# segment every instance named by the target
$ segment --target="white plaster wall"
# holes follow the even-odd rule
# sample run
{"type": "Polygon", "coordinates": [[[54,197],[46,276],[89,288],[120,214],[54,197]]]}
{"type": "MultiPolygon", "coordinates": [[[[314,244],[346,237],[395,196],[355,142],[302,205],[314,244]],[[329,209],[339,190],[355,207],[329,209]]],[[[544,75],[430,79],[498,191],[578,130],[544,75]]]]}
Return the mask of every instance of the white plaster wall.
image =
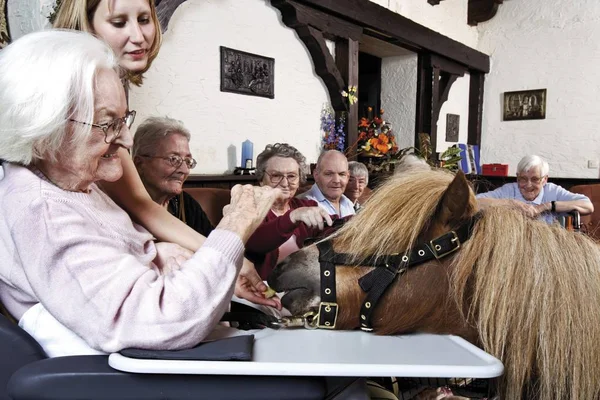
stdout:
{"type": "Polygon", "coordinates": [[[471,47],[476,47],[478,36],[477,29],[467,24],[467,14],[468,0],[445,0],[434,6],[430,5],[426,0],[369,0],[433,30],[471,47]]]}
{"type": "Polygon", "coordinates": [[[159,55],[148,72],[143,87],[133,87],[130,94],[131,107],[138,111],[137,124],[150,115],[166,115],[182,120],[192,133],[190,147],[199,164],[193,172],[197,174],[218,174],[230,171],[240,164],[241,143],[248,138],[254,143],[254,159],[268,143],[287,142],[297,147],[306,157],[308,162],[315,162],[320,148],[320,113],[322,105],[330,100],[321,79],[314,73],[311,59],[306,49],[293,30],[283,26],[278,11],[270,5],[270,0],[188,0],[179,7],[172,17],[159,55]],[[220,92],[220,45],[269,57],[275,58],[275,99],[220,92]]]}
{"type": "Polygon", "coordinates": [[[47,18],[51,13],[57,0],[8,0],[6,9],[8,18],[11,37],[13,41],[26,34],[35,31],[50,27],[50,24],[47,18]]]}
{"type": "MultiPolygon", "coordinates": [[[[371,0],[371,1],[444,35],[473,48],[477,47],[478,33],[476,27],[470,27],[467,23],[467,16],[468,0],[445,0],[433,7],[425,0],[371,0]]],[[[467,73],[465,77],[459,78],[452,87],[448,99],[444,104],[441,110],[437,128],[437,146],[436,151],[442,152],[455,143],[445,142],[446,114],[450,113],[460,115],[459,142],[466,143],[468,132],[468,102],[469,78],[467,73]]],[[[396,104],[391,103],[385,106],[388,110],[391,108],[398,111],[402,119],[399,126],[400,129],[414,131],[416,99],[416,56],[414,62],[414,95],[410,97],[403,96],[400,103],[396,104]]],[[[386,85],[382,82],[382,103],[385,103],[384,98],[388,101],[392,99],[389,92],[395,90],[398,83],[392,81],[392,90],[386,90],[386,85]]],[[[414,133],[411,136],[410,143],[404,133],[398,139],[403,143],[399,146],[414,145],[414,133]]],[[[382,64],[382,79],[384,79],[384,68],[382,64]]],[[[407,91],[409,88],[402,88],[401,91],[407,91]]],[[[392,64],[387,67],[393,69],[392,64]]],[[[406,65],[405,68],[413,68],[406,65]]],[[[410,73],[408,70],[403,73],[410,73]]],[[[388,115],[388,119],[393,119],[388,115]]]]}
{"type": "Polygon", "coordinates": [[[417,81],[417,66],[418,58],[416,54],[406,55],[407,56],[386,57],[382,59],[381,72],[381,101],[384,112],[384,119],[392,124],[393,131],[396,137],[398,145],[400,149],[407,147],[414,146],[416,107],[417,81]]]}
{"type": "Polygon", "coordinates": [[[468,133],[468,107],[470,80],[469,74],[465,74],[464,76],[457,79],[452,86],[449,93],[448,100],[443,104],[441,108],[437,126],[437,135],[436,152],[442,152],[456,143],[452,142],[446,142],[446,114],[456,114],[460,116],[459,125],[459,138],[458,143],[467,143],[468,133]]]}
{"type": "Polygon", "coordinates": [[[486,163],[498,162],[510,164],[509,174],[515,174],[517,164],[521,157],[528,154],[537,154],[545,158],[550,164],[550,175],[557,177],[581,177],[598,178],[598,168],[587,169],[588,160],[598,161],[600,153],[600,136],[597,132],[600,124],[600,108],[598,101],[600,90],[600,76],[597,71],[600,57],[600,2],[596,0],[579,0],[566,3],[560,0],[530,0],[526,1],[504,1],[494,19],[478,26],[480,37],[479,50],[491,55],[491,73],[486,76],[481,160],[486,163]],[[505,91],[547,88],[546,120],[502,121],[502,96],[505,91]]]}

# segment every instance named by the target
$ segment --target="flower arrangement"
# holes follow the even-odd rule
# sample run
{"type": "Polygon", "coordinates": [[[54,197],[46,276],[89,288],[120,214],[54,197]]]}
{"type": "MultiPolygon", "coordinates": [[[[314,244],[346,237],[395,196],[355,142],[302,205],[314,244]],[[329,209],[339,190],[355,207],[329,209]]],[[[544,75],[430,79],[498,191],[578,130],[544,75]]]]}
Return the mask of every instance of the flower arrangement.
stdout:
{"type": "MultiPolygon", "coordinates": [[[[361,118],[358,124],[358,132],[357,153],[367,156],[382,157],[391,155],[396,153],[398,149],[391,125],[381,118],[385,110],[380,110],[380,116],[376,116],[372,118],[361,118]]],[[[370,106],[368,109],[369,115],[373,112],[370,106]]]]}
{"type": "Polygon", "coordinates": [[[335,150],[344,151],[345,141],[345,129],[346,117],[345,113],[341,113],[341,115],[336,122],[335,114],[331,106],[327,104],[324,104],[321,113],[321,132],[323,133],[322,142],[322,146],[324,150],[335,150]]]}

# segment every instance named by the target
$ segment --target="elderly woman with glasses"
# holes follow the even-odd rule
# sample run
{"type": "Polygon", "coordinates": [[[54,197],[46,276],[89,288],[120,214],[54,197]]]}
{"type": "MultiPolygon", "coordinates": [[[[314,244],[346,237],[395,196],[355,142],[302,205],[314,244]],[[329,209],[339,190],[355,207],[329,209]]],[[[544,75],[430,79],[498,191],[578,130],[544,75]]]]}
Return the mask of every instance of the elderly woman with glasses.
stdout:
{"type": "Polygon", "coordinates": [[[154,201],[164,207],[173,215],[204,236],[208,236],[214,228],[198,202],[190,195],[183,191],[183,184],[196,164],[196,160],[192,157],[189,145],[191,134],[181,121],[166,117],[150,117],[139,126],[134,137],[132,152],[133,160],[144,186],[154,201]]]}
{"type": "Polygon", "coordinates": [[[317,204],[314,200],[300,199],[294,197],[301,183],[306,181],[305,169],[306,165],[305,157],[294,147],[284,143],[277,143],[272,145],[267,145],[264,151],[257,156],[257,163],[256,174],[261,186],[267,186],[280,189],[283,193],[283,199],[275,202],[268,213],[264,221],[250,238],[247,244],[247,257],[254,262],[260,276],[265,280],[279,261],[303,247],[304,240],[310,237],[320,236],[326,225],[332,226],[332,220],[328,213],[317,204]]]}
{"type": "Polygon", "coordinates": [[[477,195],[478,202],[481,207],[496,206],[508,206],[517,208],[530,218],[537,218],[549,223],[555,222],[557,216],[573,211],[577,211],[582,215],[592,213],[594,209],[593,204],[587,196],[573,193],[553,183],[548,183],[549,164],[540,157],[535,155],[530,155],[522,158],[517,167],[517,182],[506,184],[492,191],[477,195]]]}
{"type": "Polygon", "coordinates": [[[173,243],[155,243],[152,234],[134,222],[97,184],[101,181],[117,181],[124,171],[116,151],[131,147],[132,137],[129,127],[135,114],[128,110],[123,87],[119,78],[118,60],[108,45],[89,34],[72,31],[43,31],[24,36],[0,51],[0,160],[0,246],[0,301],[11,315],[38,340],[50,356],[96,352],[113,352],[129,347],[152,349],[179,349],[194,346],[211,332],[229,305],[242,263],[245,242],[265,216],[280,191],[247,185],[233,187],[231,204],[226,207],[223,219],[195,254],[173,243]]]}

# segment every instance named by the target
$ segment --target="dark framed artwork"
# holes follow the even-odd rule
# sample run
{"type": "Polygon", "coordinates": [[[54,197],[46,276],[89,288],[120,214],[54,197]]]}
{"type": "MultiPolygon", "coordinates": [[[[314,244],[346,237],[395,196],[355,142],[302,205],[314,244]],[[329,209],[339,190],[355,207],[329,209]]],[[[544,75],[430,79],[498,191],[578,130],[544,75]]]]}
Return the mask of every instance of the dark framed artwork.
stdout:
{"type": "Polygon", "coordinates": [[[7,47],[10,42],[10,35],[8,27],[7,3],[7,0],[0,0],[0,49],[7,47]]]}
{"type": "Polygon", "coordinates": [[[545,119],[546,115],[546,89],[538,89],[534,90],[530,90],[507,92],[504,93],[503,108],[503,121],[520,120],[541,119],[545,119]]]}
{"type": "Polygon", "coordinates": [[[459,137],[459,133],[460,115],[454,114],[446,114],[446,142],[458,142],[459,137]]]}
{"type": "Polygon", "coordinates": [[[221,46],[221,91],[271,98],[274,99],[274,59],[221,46]]]}

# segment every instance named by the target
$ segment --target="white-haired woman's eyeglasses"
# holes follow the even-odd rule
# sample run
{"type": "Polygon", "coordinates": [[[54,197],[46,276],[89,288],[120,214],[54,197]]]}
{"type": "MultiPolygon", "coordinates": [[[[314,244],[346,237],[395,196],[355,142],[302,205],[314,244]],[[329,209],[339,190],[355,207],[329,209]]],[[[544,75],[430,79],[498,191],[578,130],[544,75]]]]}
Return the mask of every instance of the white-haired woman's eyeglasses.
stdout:
{"type": "Polygon", "coordinates": [[[108,145],[119,137],[123,126],[126,125],[128,129],[131,127],[135,119],[136,111],[132,110],[128,111],[124,117],[115,119],[109,123],[103,124],[96,124],[84,122],[73,119],[68,119],[70,121],[99,128],[104,132],[105,137],[105,141],[108,145]]]}

